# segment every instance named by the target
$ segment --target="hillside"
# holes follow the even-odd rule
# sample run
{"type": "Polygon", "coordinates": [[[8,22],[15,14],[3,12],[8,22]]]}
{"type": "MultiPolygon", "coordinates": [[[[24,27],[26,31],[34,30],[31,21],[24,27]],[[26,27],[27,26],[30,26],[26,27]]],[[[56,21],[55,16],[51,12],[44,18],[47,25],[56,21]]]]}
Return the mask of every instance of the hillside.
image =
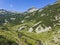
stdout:
{"type": "Polygon", "coordinates": [[[29,9],[25,12],[21,13],[8,11],[3,9],[0,9],[0,45],[60,45],[60,3],[58,2],[55,3],[51,5],[48,5],[41,9],[31,8],[29,9]]]}

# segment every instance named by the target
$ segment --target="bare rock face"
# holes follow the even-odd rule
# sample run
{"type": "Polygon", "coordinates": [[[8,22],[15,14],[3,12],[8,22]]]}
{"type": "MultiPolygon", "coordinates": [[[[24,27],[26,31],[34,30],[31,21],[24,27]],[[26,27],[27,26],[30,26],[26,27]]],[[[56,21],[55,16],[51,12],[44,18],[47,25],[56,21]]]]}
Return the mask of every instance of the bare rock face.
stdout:
{"type": "Polygon", "coordinates": [[[28,32],[32,32],[33,30],[32,26],[31,28],[29,28],[28,32]]]}
{"type": "Polygon", "coordinates": [[[32,32],[35,31],[36,33],[40,33],[48,31],[52,30],[51,29],[50,25],[49,27],[47,27],[44,25],[43,24],[44,27],[42,27],[40,23],[42,22],[39,22],[35,24],[30,28],[29,28],[28,32],[32,32]]]}
{"type": "Polygon", "coordinates": [[[17,30],[22,30],[26,28],[26,26],[22,26],[17,30]]]}
{"type": "Polygon", "coordinates": [[[46,27],[44,28],[40,26],[39,25],[36,29],[36,33],[40,33],[48,31],[50,31],[51,27],[46,27]]]}
{"type": "Polygon", "coordinates": [[[38,10],[37,8],[33,7],[27,10],[29,11],[26,12],[30,13],[38,10]]]}
{"type": "Polygon", "coordinates": [[[17,18],[10,18],[10,20],[15,20],[17,18]]]}

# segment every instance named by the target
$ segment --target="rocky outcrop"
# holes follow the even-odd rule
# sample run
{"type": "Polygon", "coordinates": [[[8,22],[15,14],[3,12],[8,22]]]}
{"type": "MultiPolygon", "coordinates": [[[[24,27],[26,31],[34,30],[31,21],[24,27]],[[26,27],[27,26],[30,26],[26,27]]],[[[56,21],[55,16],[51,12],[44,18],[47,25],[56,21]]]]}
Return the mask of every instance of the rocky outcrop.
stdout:
{"type": "Polygon", "coordinates": [[[18,30],[18,31],[22,30],[26,28],[26,26],[21,26],[18,30]]]}
{"type": "Polygon", "coordinates": [[[28,32],[32,32],[33,30],[32,26],[31,28],[29,28],[28,32]]]}
{"type": "Polygon", "coordinates": [[[44,28],[40,26],[39,25],[36,29],[36,33],[40,33],[48,31],[50,31],[51,27],[46,27],[44,28]]]}

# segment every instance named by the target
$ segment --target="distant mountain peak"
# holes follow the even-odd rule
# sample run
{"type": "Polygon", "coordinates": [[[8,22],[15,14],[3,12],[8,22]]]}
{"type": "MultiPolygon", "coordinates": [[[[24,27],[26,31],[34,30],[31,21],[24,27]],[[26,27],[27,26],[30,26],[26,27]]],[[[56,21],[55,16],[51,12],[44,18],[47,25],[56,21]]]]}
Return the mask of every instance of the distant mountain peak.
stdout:
{"type": "Polygon", "coordinates": [[[1,11],[5,11],[7,10],[1,9],[0,10],[1,11]]]}
{"type": "Polygon", "coordinates": [[[35,7],[32,7],[28,9],[28,12],[33,12],[39,10],[35,7]]]}

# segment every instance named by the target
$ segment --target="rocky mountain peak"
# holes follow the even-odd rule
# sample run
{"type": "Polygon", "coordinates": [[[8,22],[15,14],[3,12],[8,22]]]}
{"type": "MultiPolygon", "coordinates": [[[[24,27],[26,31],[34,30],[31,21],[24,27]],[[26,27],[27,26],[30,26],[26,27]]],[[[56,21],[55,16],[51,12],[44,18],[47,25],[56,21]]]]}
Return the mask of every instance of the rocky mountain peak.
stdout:
{"type": "Polygon", "coordinates": [[[33,7],[31,8],[30,9],[29,7],[28,12],[33,12],[39,10],[37,8],[33,7]]]}

